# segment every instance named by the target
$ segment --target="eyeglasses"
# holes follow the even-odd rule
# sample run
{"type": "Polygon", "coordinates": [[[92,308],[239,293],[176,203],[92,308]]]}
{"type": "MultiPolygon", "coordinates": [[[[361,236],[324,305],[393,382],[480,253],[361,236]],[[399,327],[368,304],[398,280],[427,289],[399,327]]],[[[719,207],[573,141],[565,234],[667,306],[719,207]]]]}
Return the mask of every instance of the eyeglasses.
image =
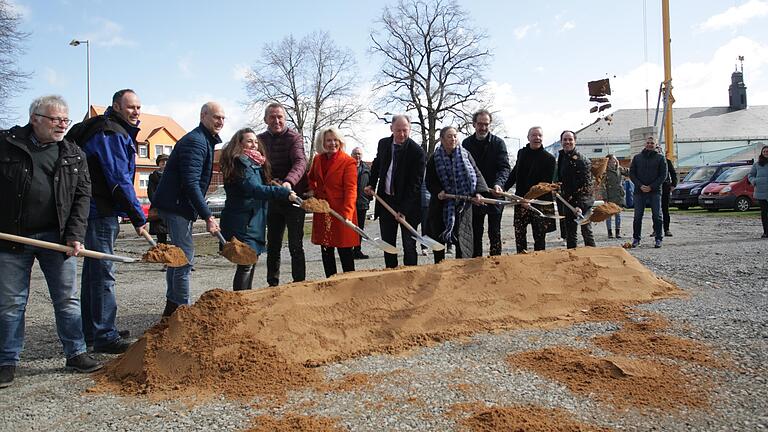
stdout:
{"type": "Polygon", "coordinates": [[[65,124],[67,126],[71,125],[73,121],[72,120],[67,118],[53,117],[37,113],[33,113],[35,115],[46,118],[50,120],[55,123],[61,124],[65,124]]]}

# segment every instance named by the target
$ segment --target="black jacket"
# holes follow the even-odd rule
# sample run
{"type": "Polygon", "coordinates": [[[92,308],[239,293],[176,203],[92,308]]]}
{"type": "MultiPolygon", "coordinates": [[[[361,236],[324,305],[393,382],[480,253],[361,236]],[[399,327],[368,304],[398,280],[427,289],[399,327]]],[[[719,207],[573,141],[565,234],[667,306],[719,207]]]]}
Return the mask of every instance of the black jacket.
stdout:
{"type": "Polygon", "coordinates": [[[572,152],[567,153],[563,150],[559,151],[557,162],[557,179],[561,184],[561,194],[570,204],[581,208],[584,212],[594,204],[593,191],[593,185],[590,160],[574,149],[572,152]]]}
{"type": "MultiPolygon", "coordinates": [[[[79,147],[66,139],[56,144],[59,148],[59,155],[53,176],[54,197],[57,208],[58,225],[62,244],[72,241],[84,242],[90,203],[91,184],[85,155],[79,147]]],[[[3,204],[0,210],[0,232],[22,236],[24,229],[24,221],[21,215],[26,211],[23,207],[24,197],[29,189],[31,176],[44,174],[31,172],[32,158],[26,146],[31,141],[32,125],[22,127],[16,126],[9,130],[0,131],[0,200],[3,204]]],[[[0,250],[20,250],[22,245],[12,242],[0,241],[0,250]]]]}
{"type": "MultiPolygon", "coordinates": [[[[505,142],[497,136],[489,133],[485,140],[479,141],[474,134],[466,138],[462,143],[462,147],[466,149],[473,157],[480,172],[488,184],[488,188],[491,189],[497,185],[503,188],[507,181],[511,171],[509,161],[508,154],[505,142]]],[[[504,206],[488,206],[489,211],[501,212],[504,206]]],[[[484,195],[490,196],[489,192],[484,195]]]]}
{"type": "Polygon", "coordinates": [[[643,193],[639,187],[646,185],[652,187],[652,192],[659,193],[662,183],[667,179],[667,163],[665,157],[654,150],[645,150],[633,157],[630,167],[630,177],[635,187],[635,194],[643,193]]]}
{"type": "Polygon", "coordinates": [[[358,177],[357,178],[357,190],[356,209],[362,209],[367,210],[369,206],[370,199],[363,191],[365,187],[368,183],[370,178],[370,169],[362,160],[357,168],[358,177]]]}
{"type": "Polygon", "coordinates": [[[669,191],[673,187],[677,186],[678,182],[678,179],[674,165],[670,159],[666,159],[667,167],[667,177],[662,185],[664,190],[669,191]]]}
{"type": "MultiPolygon", "coordinates": [[[[396,170],[392,175],[394,182],[394,193],[387,203],[395,210],[415,220],[421,220],[421,186],[425,170],[426,159],[424,150],[410,138],[401,145],[405,146],[398,152],[398,158],[396,170]]],[[[392,150],[393,136],[379,140],[376,156],[372,164],[370,177],[368,185],[374,188],[380,196],[385,193],[385,182],[386,174],[389,169],[392,158],[392,150]]],[[[377,201],[374,214],[378,217],[382,211],[387,211],[377,201]]]]}
{"type": "Polygon", "coordinates": [[[532,186],[542,182],[548,183],[553,181],[555,170],[555,158],[545,150],[543,146],[536,150],[530,149],[530,143],[518,151],[516,162],[504,187],[505,190],[509,190],[513,185],[516,185],[516,194],[522,196],[526,194],[532,186]]]}

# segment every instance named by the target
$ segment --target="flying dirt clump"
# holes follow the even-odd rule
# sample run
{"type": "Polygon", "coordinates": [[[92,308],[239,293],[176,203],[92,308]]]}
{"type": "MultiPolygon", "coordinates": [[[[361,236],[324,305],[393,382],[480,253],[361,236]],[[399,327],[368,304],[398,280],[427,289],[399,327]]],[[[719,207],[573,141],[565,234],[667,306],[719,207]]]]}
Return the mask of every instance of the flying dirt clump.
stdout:
{"type": "Polygon", "coordinates": [[[317,213],[329,213],[330,209],[328,202],[324,200],[320,199],[313,198],[309,198],[304,200],[301,206],[301,208],[308,212],[317,213]]]}
{"type": "Polygon", "coordinates": [[[254,250],[246,244],[240,241],[235,237],[233,236],[230,241],[224,245],[220,253],[224,257],[235,264],[242,265],[252,265],[257,263],[258,256],[254,250]]]}
{"type": "Polygon", "coordinates": [[[559,190],[560,186],[556,183],[546,183],[542,182],[535,185],[531,187],[527,193],[525,194],[524,198],[529,199],[535,199],[540,197],[548,193],[559,190]]]}
{"type": "Polygon", "coordinates": [[[158,243],[142,255],[142,260],[146,262],[157,263],[162,263],[167,265],[170,267],[181,267],[188,264],[187,258],[182,249],[175,246],[163,243],[158,243]]]}
{"type": "Polygon", "coordinates": [[[600,204],[594,208],[590,217],[590,222],[601,222],[606,220],[612,216],[621,212],[621,207],[614,203],[607,202],[609,203],[600,204]]]}
{"type": "Polygon", "coordinates": [[[608,160],[604,158],[591,162],[591,173],[595,180],[595,184],[598,186],[602,183],[603,177],[607,169],[607,164],[608,160]]]}

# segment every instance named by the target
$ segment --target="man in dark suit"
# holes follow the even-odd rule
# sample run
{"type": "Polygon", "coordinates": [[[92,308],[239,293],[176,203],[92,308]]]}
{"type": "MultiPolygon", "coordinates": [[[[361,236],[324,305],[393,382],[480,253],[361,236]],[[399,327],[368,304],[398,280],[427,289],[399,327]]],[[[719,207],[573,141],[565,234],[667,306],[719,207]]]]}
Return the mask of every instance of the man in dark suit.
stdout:
{"type": "MultiPolygon", "coordinates": [[[[357,147],[352,150],[351,156],[357,161],[357,197],[356,201],[357,221],[358,226],[363,229],[365,224],[366,214],[369,208],[369,204],[370,198],[365,194],[364,189],[368,184],[370,176],[370,168],[362,161],[363,151],[362,147],[357,147]]],[[[367,259],[370,257],[361,251],[361,245],[354,247],[353,259],[367,259]]]]}
{"type": "MultiPolygon", "coordinates": [[[[473,125],[475,133],[463,140],[462,145],[473,157],[490,190],[485,196],[497,198],[501,193],[510,173],[510,166],[505,142],[499,137],[489,133],[492,115],[488,110],[482,109],[473,114],[473,125]]],[[[487,213],[488,219],[488,236],[490,244],[489,255],[501,255],[501,223],[503,206],[498,205],[486,205],[484,206],[472,206],[473,212],[473,238],[474,244],[472,257],[482,256],[482,237],[484,229],[484,219],[487,213]]]]}
{"type": "MultiPolygon", "coordinates": [[[[410,118],[404,115],[394,115],[390,127],[392,135],[379,141],[376,156],[372,164],[369,182],[364,191],[369,196],[373,196],[374,191],[402,217],[415,228],[421,221],[421,185],[423,181],[426,155],[423,149],[410,138],[410,118]]],[[[396,244],[396,240],[398,221],[377,201],[375,208],[375,216],[379,218],[381,239],[391,244],[396,244]]],[[[417,265],[416,243],[411,234],[405,227],[401,227],[404,256],[403,261],[405,265],[417,265]]],[[[384,252],[386,268],[393,268],[398,266],[397,255],[384,252]]]]}

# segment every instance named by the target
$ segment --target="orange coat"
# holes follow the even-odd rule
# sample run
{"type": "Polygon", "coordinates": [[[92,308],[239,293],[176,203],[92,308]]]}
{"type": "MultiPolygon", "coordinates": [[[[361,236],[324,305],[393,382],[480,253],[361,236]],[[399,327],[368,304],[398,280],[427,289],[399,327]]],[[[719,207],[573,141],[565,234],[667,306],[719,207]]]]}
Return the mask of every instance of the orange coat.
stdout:
{"type": "MultiPolygon", "coordinates": [[[[321,158],[326,157],[321,154],[316,155],[308,174],[309,188],[314,191],[314,197],[326,200],[331,208],[345,218],[355,223],[357,219],[356,205],[357,193],[357,163],[352,157],[341,150],[335,160],[329,165],[326,173],[322,172],[321,158]]],[[[311,243],[324,246],[346,248],[360,245],[360,237],[357,233],[330,214],[314,213],[311,243]]]]}

